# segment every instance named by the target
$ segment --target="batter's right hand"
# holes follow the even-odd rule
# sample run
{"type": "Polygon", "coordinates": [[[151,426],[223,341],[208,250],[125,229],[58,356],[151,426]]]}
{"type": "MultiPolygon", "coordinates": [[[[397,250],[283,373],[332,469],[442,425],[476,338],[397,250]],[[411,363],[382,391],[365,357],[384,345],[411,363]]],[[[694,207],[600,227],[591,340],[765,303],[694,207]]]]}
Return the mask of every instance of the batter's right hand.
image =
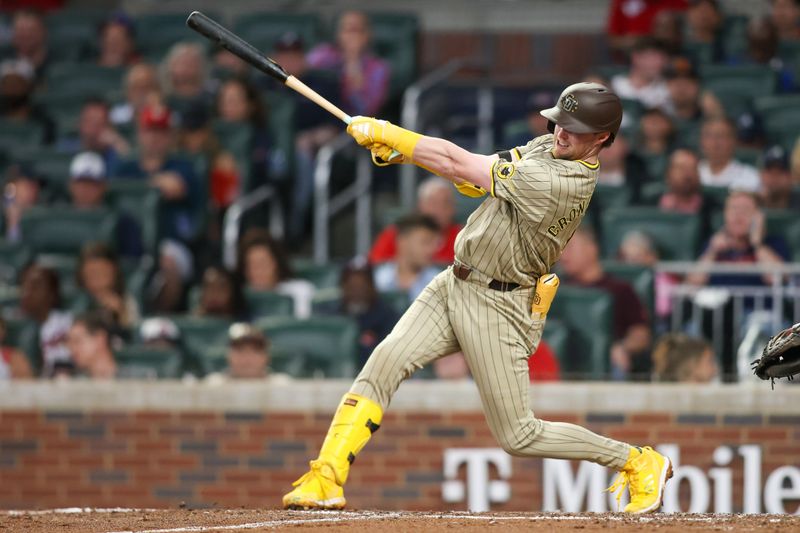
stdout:
{"type": "Polygon", "coordinates": [[[385,144],[377,143],[373,143],[369,148],[372,156],[373,163],[378,166],[387,166],[393,164],[402,164],[406,162],[406,157],[385,144]]]}

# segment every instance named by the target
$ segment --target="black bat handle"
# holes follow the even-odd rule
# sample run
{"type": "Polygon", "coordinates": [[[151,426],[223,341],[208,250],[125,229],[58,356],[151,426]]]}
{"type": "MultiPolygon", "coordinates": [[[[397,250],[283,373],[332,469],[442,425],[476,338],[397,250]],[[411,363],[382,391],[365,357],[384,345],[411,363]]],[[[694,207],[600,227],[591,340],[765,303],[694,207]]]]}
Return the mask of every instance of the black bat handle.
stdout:
{"type": "Polygon", "coordinates": [[[260,51],[229,30],[225,28],[199,11],[193,11],[187,19],[187,26],[211,40],[265,73],[285,83],[289,75],[281,66],[263,55],[260,51]]]}

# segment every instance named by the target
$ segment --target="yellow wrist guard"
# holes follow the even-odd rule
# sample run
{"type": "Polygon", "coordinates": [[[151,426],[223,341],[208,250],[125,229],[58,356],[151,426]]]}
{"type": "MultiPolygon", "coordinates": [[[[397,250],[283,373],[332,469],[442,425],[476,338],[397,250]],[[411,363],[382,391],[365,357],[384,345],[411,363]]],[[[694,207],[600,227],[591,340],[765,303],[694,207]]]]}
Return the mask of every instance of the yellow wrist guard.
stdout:
{"type": "Polygon", "coordinates": [[[453,184],[460,194],[464,195],[469,197],[476,198],[486,195],[486,190],[479,186],[466,182],[456,183],[454,182],[453,184]]]}
{"type": "Polygon", "coordinates": [[[347,132],[354,138],[359,145],[369,148],[376,143],[387,145],[409,159],[413,157],[414,148],[422,135],[395,125],[387,121],[366,117],[353,117],[347,128],[347,132]]]}

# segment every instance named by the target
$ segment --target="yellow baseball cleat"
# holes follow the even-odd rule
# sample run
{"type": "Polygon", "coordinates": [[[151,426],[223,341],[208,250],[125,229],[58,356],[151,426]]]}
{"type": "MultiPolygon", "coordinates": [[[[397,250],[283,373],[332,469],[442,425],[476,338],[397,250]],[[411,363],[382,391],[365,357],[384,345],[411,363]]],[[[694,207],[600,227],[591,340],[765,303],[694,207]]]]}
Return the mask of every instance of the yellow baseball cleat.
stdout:
{"type": "Polygon", "coordinates": [[[333,470],[328,464],[321,461],[316,460],[310,462],[310,470],[299,479],[293,483],[294,489],[283,497],[283,508],[288,509],[306,509],[333,510],[344,509],[346,502],[343,493],[343,489],[336,481],[333,470]]]}
{"type": "Polygon", "coordinates": [[[630,495],[630,503],[624,508],[624,512],[634,514],[652,513],[658,511],[662,505],[664,489],[667,481],[673,474],[671,462],[668,458],[658,453],[650,447],[633,447],[629,458],[616,480],[607,490],[613,493],[619,491],[617,495],[617,502],[619,503],[623,489],[627,484],[630,495]]]}

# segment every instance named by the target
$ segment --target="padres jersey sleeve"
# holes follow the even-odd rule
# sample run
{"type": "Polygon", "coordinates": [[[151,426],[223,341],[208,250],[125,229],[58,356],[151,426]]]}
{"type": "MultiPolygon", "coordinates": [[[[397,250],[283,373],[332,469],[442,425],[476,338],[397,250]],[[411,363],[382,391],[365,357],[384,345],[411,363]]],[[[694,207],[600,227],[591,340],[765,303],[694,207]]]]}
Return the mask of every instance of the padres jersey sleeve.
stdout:
{"type": "Polygon", "coordinates": [[[498,280],[514,282],[524,286],[534,283],[536,277],[549,271],[584,216],[596,184],[597,166],[580,161],[560,160],[552,157],[552,134],[532,140],[519,161],[497,160],[492,168],[491,198],[483,202],[468,220],[456,243],[456,259],[498,280]]]}

